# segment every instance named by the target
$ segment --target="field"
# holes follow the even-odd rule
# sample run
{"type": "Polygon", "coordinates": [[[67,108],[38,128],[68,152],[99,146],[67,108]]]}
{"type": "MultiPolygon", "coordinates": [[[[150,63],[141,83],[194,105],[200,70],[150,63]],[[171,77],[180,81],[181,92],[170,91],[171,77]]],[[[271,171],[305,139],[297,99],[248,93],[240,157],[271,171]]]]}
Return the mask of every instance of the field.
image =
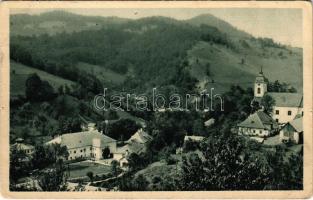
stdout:
{"type": "Polygon", "coordinates": [[[73,163],[69,164],[70,174],[70,178],[82,178],[87,176],[85,175],[89,172],[93,172],[94,176],[99,175],[106,174],[110,172],[110,166],[103,165],[101,164],[95,163],[88,161],[85,161],[81,162],[73,163]]]}
{"type": "Polygon", "coordinates": [[[52,85],[55,90],[62,85],[66,85],[70,86],[75,83],[74,82],[62,78],[34,68],[15,62],[11,60],[10,65],[10,96],[23,95],[25,94],[25,83],[27,78],[29,74],[36,73],[42,80],[46,80],[47,81],[52,85]]]}
{"type": "MultiPolygon", "coordinates": [[[[188,51],[188,60],[190,64],[190,73],[199,80],[199,87],[202,89],[215,88],[215,92],[222,92],[227,91],[232,84],[237,84],[245,88],[252,87],[256,76],[262,67],[264,74],[269,80],[271,82],[278,80],[281,82],[285,82],[290,84],[298,90],[298,92],[302,92],[302,66],[300,68],[301,52],[290,53],[289,49],[268,48],[259,50],[258,48],[251,48],[250,51],[243,49],[242,52],[238,52],[221,45],[205,42],[198,42],[192,49],[188,51]],[[210,77],[206,75],[206,67],[209,62],[210,77]],[[235,79],[234,77],[239,77],[235,79]]],[[[255,44],[250,43],[251,46],[255,44]]]]}
{"type": "Polygon", "coordinates": [[[125,80],[125,76],[124,76],[113,71],[97,65],[92,65],[87,63],[79,62],[76,66],[78,69],[96,76],[98,79],[104,82],[111,82],[115,84],[119,84],[123,82],[125,80]]]}

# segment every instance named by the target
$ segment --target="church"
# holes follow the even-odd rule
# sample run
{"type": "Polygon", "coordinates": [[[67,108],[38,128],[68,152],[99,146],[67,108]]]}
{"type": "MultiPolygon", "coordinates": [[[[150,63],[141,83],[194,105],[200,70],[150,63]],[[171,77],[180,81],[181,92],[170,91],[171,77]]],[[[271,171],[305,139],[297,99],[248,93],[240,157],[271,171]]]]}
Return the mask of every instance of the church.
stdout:
{"type": "Polygon", "coordinates": [[[261,68],[261,70],[255,80],[254,87],[254,97],[253,101],[257,101],[259,104],[264,96],[264,95],[268,95],[272,97],[273,98],[275,102],[272,111],[271,116],[275,121],[281,125],[283,125],[293,120],[298,116],[302,116],[303,114],[303,95],[299,93],[277,92],[268,92],[267,89],[268,84],[268,80],[264,75],[261,68]]]}
{"type": "Polygon", "coordinates": [[[265,95],[271,96],[274,101],[272,112],[268,114],[261,109],[257,111],[249,116],[243,121],[237,125],[238,129],[238,134],[253,137],[265,138],[273,136],[279,133],[279,137],[280,141],[290,141],[297,144],[302,142],[303,138],[302,122],[303,110],[303,95],[299,93],[277,92],[268,92],[268,87],[269,81],[264,75],[261,69],[255,80],[254,85],[254,97],[251,103],[251,105],[257,102],[262,108],[261,102],[265,95]]]}

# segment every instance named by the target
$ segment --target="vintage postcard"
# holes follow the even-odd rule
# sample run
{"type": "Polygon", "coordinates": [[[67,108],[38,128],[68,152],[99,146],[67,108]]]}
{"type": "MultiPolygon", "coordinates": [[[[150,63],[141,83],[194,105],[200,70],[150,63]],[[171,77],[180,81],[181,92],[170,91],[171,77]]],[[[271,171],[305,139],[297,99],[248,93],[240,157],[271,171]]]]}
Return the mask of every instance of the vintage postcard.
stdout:
{"type": "Polygon", "coordinates": [[[312,194],[312,5],[308,2],[204,2],[200,1],[126,2],[12,2],[0,3],[0,81],[1,193],[5,198],[157,198],[196,199],[209,198],[309,198],[312,194]]]}

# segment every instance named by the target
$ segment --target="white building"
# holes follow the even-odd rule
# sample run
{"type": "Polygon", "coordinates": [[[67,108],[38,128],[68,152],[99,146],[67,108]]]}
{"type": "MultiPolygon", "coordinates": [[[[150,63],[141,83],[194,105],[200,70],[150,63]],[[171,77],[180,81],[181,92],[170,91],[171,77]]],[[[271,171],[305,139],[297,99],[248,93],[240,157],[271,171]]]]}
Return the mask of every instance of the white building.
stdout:
{"type": "Polygon", "coordinates": [[[190,141],[199,142],[203,141],[205,138],[206,137],[201,136],[197,136],[191,135],[193,136],[185,136],[184,138],[184,142],[190,141]]]}
{"type": "Polygon", "coordinates": [[[289,122],[286,124],[284,126],[280,131],[280,139],[281,141],[292,142],[298,144],[303,142],[303,124],[302,117],[299,117],[290,122],[289,122]]]}
{"type": "Polygon", "coordinates": [[[15,142],[12,146],[11,144],[11,149],[15,148],[16,150],[24,152],[26,155],[30,156],[34,153],[35,147],[31,145],[23,143],[24,140],[20,138],[16,139],[16,144],[15,142]]]}
{"type": "Polygon", "coordinates": [[[269,95],[275,100],[275,106],[273,106],[273,110],[272,115],[273,119],[277,122],[281,124],[284,124],[293,120],[298,115],[303,115],[303,97],[301,94],[297,93],[274,93],[270,92],[272,93],[266,93],[269,95]]]}
{"type": "Polygon", "coordinates": [[[263,74],[262,69],[261,69],[260,73],[258,75],[255,80],[254,87],[254,96],[257,98],[262,98],[267,91],[267,87],[268,81],[263,74]]]}
{"type": "Polygon", "coordinates": [[[267,137],[273,135],[277,132],[278,132],[278,127],[279,129],[277,122],[275,121],[268,115],[262,111],[258,111],[253,114],[252,114],[246,119],[242,122],[237,125],[238,127],[238,134],[243,135],[252,136],[263,137],[267,137]]]}
{"type": "Polygon", "coordinates": [[[102,152],[104,148],[109,148],[113,157],[113,153],[116,152],[116,140],[113,139],[101,133],[96,130],[92,130],[90,131],[64,134],[55,138],[52,140],[46,143],[47,145],[51,144],[56,143],[60,144],[62,146],[66,146],[68,150],[69,155],[68,160],[73,160],[79,158],[83,158],[97,160],[102,159],[102,152]]]}
{"type": "Polygon", "coordinates": [[[274,99],[275,103],[273,107],[273,110],[271,114],[274,120],[280,124],[284,124],[291,121],[298,115],[303,115],[303,95],[299,93],[287,93],[271,92],[267,92],[268,79],[266,78],[261,69],[261,71],[256,78],[254,85],[254,100],[252,101],[256,101],[260,104],[262,99],[264,95],[268,95],[272,97],[274,99]]]}

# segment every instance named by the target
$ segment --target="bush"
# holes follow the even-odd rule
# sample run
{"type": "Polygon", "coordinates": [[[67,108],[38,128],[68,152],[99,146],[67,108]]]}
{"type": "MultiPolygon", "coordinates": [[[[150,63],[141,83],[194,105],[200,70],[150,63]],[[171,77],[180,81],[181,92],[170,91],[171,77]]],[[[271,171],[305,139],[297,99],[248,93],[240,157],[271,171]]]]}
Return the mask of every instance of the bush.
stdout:
{"type": "Polygon", "coordinates": [[[199,148],[200,144],[199,146],[199,142],[194,141],[190,140],[186,140],[188,141],[185,141],[183,148],[183,151],[186,152],[193,151],[199,148]]]}
{"type": "Polygon", "coordinates": [[[158,176],[154,176],[152,180],[152,183],[155,184],[161,182],[161,178],[158,176]]]}
{"type": "Polygon", "coordinates": [[[166,158],[166,162],[168,165],[172,165],[177,163],[178,161],[176,158],[171,155],[166,158]]]}

